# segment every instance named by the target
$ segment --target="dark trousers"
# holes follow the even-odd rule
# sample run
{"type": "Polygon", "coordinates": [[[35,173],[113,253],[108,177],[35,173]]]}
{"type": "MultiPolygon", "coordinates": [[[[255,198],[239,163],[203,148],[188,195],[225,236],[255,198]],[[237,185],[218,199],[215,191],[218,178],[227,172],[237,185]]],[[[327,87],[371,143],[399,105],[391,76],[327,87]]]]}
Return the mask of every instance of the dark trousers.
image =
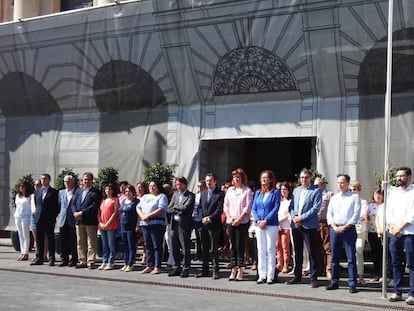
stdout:
{"type": "Polygon", "coordinates": [[[372,254],[374,271],[374,275],[378,277],[381,276],[382,272],[382,255],[383,251],[382,244],[381,240],[377,233],[373,232],[368,232],[368,241],[370,245],[372,254]]]}
{"type": "Polygon", "coordinates": [[[179,223],[173,220],[171,232],[171,237],[172,245],[175,267],[179,269],[181,268],[181,249],[182,253],[183,260],[182,264],[185,270],[190,269],[191,255],[190,257],[191,241],[191,229],[185,229],[179,226],[179,223]]]}
{"type": "Polygon", "coordinates": [[[71,255],[71,262],[76,263],[78,262],[77,247],[76,227],[71,227],[66,218],[65,224],[60,228],[61,250],[61,254],[62,262],[68,263],[69,261],[69,255],[71,255]]]}
{"type": "Polygon", "coordinates": [[[292,229],[292,235],[294,243],[295,257],[295,264],[294,275],[296,280],[301,280],[302,276],[303,252],[304,242],[309,251],[310,269],[310,280],[313,281],[317,280],[317,269],[316,246],[315,244],[316,240],[317,229],[307,229],[300,227],[292,229]]]}
{"type": "Polygon", "coordinates": [[[403,235],[398,238],[391,234],[390,235],[390,243],[389,247],[391,254],[393,271],[394,287],[394,292],[399,295],[401,295],[403,291],[403,281],[404,267],[403,263],[405,258],[409,271],[409,279],[410,289],[408,293],[408,296],[414,297],[414,235],[403,235]]]}
{"type": "Polygon", "coordinates": [[[165,225],[149,225],[147,226],[142,226],[143,234],[145,243],[147,266],[152,268],[156,267],[159,268],[161,267],[163,250],[163,242],[165,230],[165,225]]]}
{"type": "Polygon", "coordinates": [[[356,269],[356,243],[357,235],[356,231],[355,226],[353,226],[346,230],[341,234],[337,234],[331,227],[330,232],[330,236],[332,255],[332,276],[331,283],[335,284],[339,284],[340,270],[340,262],[342,251],[342,244],[344,247],[347,259],[348,267],[348,284],[351,288],[356,286],[357,267],[356,269]]]}
{"type": "Polygon", "coordinates": [[[202,264],[202,269],[203,273],[208,273],[209,268],[210,256],[213,264],[213,270],[218,273],[219,269],[219,263],[218,246],[221,228],[214,227],[202,225],[199,229],[201,240],[203,257],[202,258],[203,263],[202,264]]]}
{"type": "Polygon", "coordinates": [[[201,221],[194,221],[195,234],[196,238],[196,259],[202,259],[202,254],[201,239],[199,229],[202,225],[201,221]]]}
{"type": "Polygon", "coordinates": [[[137,236],[135,230],[135,228],[128,230],[124,228],[121,225],[121,237],[123,242],[124,250],[124,259],[125,265],[129,266],[133,266],[134,262],[135,262],[136,250],[136,244],[137,236]]]}
{"type": "Polygon", "coordinates": [[[245,243],[248,232],[249,223],[241,224],[235,227],[228,224],[228,229],[231,241],[232,247],[232,251],[231,262],[232,266],[245,267],[245,243]]]}
{"type": "Polygon", "coordinates": [[[37,237],[36,235],[37,251],[36,256],[42,263],[43,261],[44,247],[44,240],[46,234],[48,241],[48,243],[49,259],[54,261],[55,259],[55,239],[54,232],[55,222],[47,222],[40,219],[36,225],[37,237]]]}

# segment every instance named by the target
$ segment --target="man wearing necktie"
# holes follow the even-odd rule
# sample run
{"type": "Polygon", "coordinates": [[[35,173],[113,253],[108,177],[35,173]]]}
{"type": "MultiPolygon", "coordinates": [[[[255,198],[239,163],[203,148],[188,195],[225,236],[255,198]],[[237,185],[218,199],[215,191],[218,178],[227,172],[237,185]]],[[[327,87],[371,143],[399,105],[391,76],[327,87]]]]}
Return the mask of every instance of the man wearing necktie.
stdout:
{"type": "Polygon", "coordinates": [[[37,248],[36,259],[30,265],[43,265],[44,243],[44,237],[47,235],[49,251],[49,266],[55,266],[55,244],[54,229],[56,221],[56,218],[59,212],[58,197],[58,191],[50,186],[50,175],[46,173],[42,174],[40,179],[42,187],[36,190],[34,195],[35,205],[35,221],[37,234],[36,239],[37,248]]]}
{"type": "Polygon", "coordinates": [[[219,266],[218,245],[221,227],[221,215],[223,211],[224,193],[217,188],[217,177],[212,173],[207,173],[205,180],[207,187],[207,191],[202,192],[200,200],[199,210],[201,221],[201,226],[199,229],[201,239],[203,260],[202,268],[202,272],[196,275],[196,277],[205,277],[209,276],[209,267],[210,255],[213,262],[213,270],[212,279],[219,279],[219,266]]]}

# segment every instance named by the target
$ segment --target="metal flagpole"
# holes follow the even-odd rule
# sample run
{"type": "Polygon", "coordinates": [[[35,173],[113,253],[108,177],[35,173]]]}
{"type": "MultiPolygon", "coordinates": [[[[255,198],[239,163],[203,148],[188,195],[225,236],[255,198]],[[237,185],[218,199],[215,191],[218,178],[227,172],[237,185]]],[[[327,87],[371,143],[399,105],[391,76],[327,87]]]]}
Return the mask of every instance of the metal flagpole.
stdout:
{"type": "Polygon", "coordinates": [[[389,161],[390,125],[392,96],[391,92],[392,88],[392,57],[393,49],[392,45],[393,37],[393,0],[389,0],[388,17],[388,31],[387,54],[387,62],[386,85],[385,108],[384,118],[385,124],[385,137],[384,168],[384,175],[383,188],[384,192],[383,215],[383,226],[384,230],[383,237],[383,256],[382,261],[383,265],[382,272],[382,292],[383,298],[387,298],[387,261],[388,239],[388,234],[386,228],[386,216],[387,200],[389,184],[389,161]]]}

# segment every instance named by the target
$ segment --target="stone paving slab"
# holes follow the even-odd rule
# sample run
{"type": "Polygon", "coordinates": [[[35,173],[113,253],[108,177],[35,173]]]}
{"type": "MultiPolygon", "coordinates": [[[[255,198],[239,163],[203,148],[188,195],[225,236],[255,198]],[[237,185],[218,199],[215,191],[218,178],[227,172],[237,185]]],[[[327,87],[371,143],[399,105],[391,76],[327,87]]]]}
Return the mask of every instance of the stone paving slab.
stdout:
{"type": "MultiPolygon", "coordinates": [[[[349,294],[346,279],[341,281],[340,289],[328,292],[324,287],[330,283],[326,278],[319,278],[320,288],[310,288],[308,276],[303,279],[303,284],[291,285],[285,285],[284,282],[292,277],[284,273],[279,275],[279,282],[271,285],[266,284],[256,285],[256,272],[246,268],[245,280],[241,282],[229,282],[227,278],[229,274],[229,269],[225,268],[226,263],[223,263],[220,273],[221,279],[217,280],[210,278],[194,278],[195,274],[201,271],[201,263],[197,262],[192,266],[190,278],[168,277],[168,269],[163,267],[163,273],[157,275],[141,274],[137,272],[144,267],[137,264],[132,272],[122,272],[118,270],[122,265],[122,261],[116,261],[116,270],[105,271],[82,269],[76,269],[72,267],[50,267],[46,264],[39,266],[30,266],[29,261],[21,262],[15,261],[19,254],[1,238],[0,241],[0,261],[0,271],[19,273],[30,275],[41,275],[66,278],[86,279],[98,282],[102,281],[113,282],[114,284],[129,283],[146,286],[158,286],[166,288],[184,289],[199,292],[217,292],[222,294],[233,295],[240,294],[253,297],[261,296],[300,301],[304,303],[317,303],[323,305],[336,305],[398,310],[414,310],[414,306],[408,306],[404,302],[392,303],[382,297],[380,284],[370,284],[358,287],[359,292],[355,294],[349,294]]],[[[390,288],[388,296],[393,292],[390,288]]],[[[32,251],[29,256],[35,256],[32,251]]],[[[2,281],[2,286],[6,285],[2,281]]]]}

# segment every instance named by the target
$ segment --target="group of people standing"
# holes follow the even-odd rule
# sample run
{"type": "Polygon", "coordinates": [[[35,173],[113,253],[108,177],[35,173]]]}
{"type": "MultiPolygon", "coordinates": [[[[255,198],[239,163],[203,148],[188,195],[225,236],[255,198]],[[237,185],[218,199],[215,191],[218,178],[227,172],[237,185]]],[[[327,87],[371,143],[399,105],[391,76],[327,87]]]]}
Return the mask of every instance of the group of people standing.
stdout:
{"type": "MultiPolygon", "coordinates": [[[[205,188],[196,195],[187,189],[186,177],[177,177],[174,182],[175,191],[170,197],[161,184],[155,180],[150,182],[147,191],[145,183],[140,182],[137,188],[125,182],[121,188],[121,194],[116,193],[115,185],[105,185],[102,193],[92,186],[93,173],[84,173],[80,187],[75,187],[75,179],[69,175],[64,177],[65,189],[58,191],[50,186],[50,175],[41,174],[38,187],[32,196],[30,186],[23,182],[16,197],[16,223],[19,233],[22,253],[18,260],[28,260],[28,218],[32,217],[36,231],[36,256],[30,264],[41,265],[44,261],[45,236],[48,243],[49,265],[55,265],[55,250],[54,231],[56,219],[61,232],[62,258],[61,266],[95,269],[97,246],[97,230],[101,232],[103,252],[101,270],[113,270],[117,247],[116,236],[122,236],[124,251],[124,264],[120,271],[132,272],[136,257],[137,227],[143,232],[145,246],[145,267],[140,273],[159,274],[161,270],[164,237],[166,232],[171,243],[171,253],[174,260],[173,268],[168,275],[188,277],[191,263],[191,233],[196,223],[197,249],[202,255],[202,271],[194,276],[219,278],[219,240],[223,230],[222,219],[225,219],[225,229],[229,236],[232,251],[231,256],[229,281],[243,281],[246,264],[246,240],[249,232],[254,232],[257,243],[257,284],[276,282],[279,272],[288,272],[291,259],[290,251],[293,250],[293,278],[284,284],[289,285],[301,283],[304,265],[308,265],[311,288],[318,287],[318,275],[324,272],[330,281],[327,290],[339,289],[340,263],[343,246],[347,257],[349,293],[357,293],[356,285],[363,282],[363,246],[368,239],[373,253],[374,280],[379,282],[381,275],[382,237],[384,230],[381,225],[384,214],[382,208],[383,194],[381,189],[375,190],[371,204],[360,198],[361,186],[358,182],[351,183],[348,174],[337,174],[338,193],[334,194],[326,190],[326,184],[323,178],[318,178],[312,183],[310,170],[304,169],[299,173],[299,185],[293,189],[292,184],[288,182],[277,183],[274,172],[266,170],[260,174],[259,189],[254,192],[248,185],[247,172],[239,168],[232,172],[231,186],[224,192],[218,188],[216,174],[208,173],[203,181],[205,188]],[[210,261],[213,265],[210,275],[210,261]]],[[[390,200],[386,215],[386,229],[390,234],[390,248],[395,286],[395,292],[390,301],[402,301],[403,261],[408,264],[411,288],[406,303],[414,304],[414,194],[411,182],[411,170],[404,166],[397,170],[397,187],[390,191],[390,200]]]]}

